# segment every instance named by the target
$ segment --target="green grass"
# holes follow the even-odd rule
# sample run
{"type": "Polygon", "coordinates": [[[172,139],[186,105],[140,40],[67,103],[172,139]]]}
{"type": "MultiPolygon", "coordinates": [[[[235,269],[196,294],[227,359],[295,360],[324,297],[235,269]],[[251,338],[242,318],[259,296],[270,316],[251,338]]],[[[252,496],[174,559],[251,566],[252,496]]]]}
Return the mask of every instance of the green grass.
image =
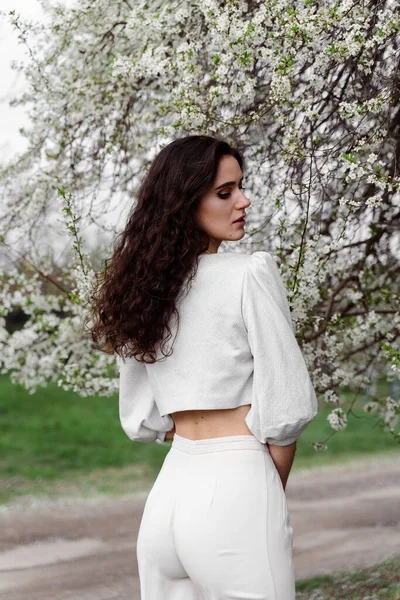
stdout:
{"type": "MultiPolygon", "coordinates": [[[[318,414],[301,435],[298,441],[293,471],[305,468],[348,462],[348,461],[373,455],[399,453],[400,447],[400,437],[396,440],[387,433],[382,431],[378,426],[376,415],[363,411],[363,402],[360,397],[353,406],[352,413],[348,418],[348,425],[345,430],[334,433],[327,419],[333,407],[320,401],[318,414]],[[317,451],[312,447],[312,442],[324,441],[332,435],[326,443],[329,449],[317,451]]],[[[381,393],[385,393],[385,386],[381,383],[380,388],[381,393]]],[[[349,399],[354,398],[349,393],[349,399]]],[[[341,396],[345,396],[344,392],[341,396]]]]}
{"type": "MultiPolygon", "coordinates": [[[[163,446],[156,443],[131,442],[120,426],[118,411],[118,396],[81,398],[75,393],[63,391],[54,385],[39,389],[36,394],[30,395],[22,386],[11,384],[7,375],[0,377],[0,501],[27,490],[30,486],[49,489],[49,483],[84,476],[107,469],[112,470],[126,468],[133,469],[132,473],[139,472],[143,478],[152,478],[157,474],[170,447],[170,442],[163,446]]],[[[321,404],[318,415],[303,433],[298,442],[293,472],[299,469],[331,464],[369,455],[397,452],[400,444],[374,426],[375,416],[362,411],[362,404],[359,400],[354,409],[359,418],[350,418],[347,430],[334,435],[328,442],[328,451],[315,451],[310,442],[325,440],[332,431],[326,418],[330,410],[328,406],[321,404]]]]}
{"type": "Polygon", "coordinates": [[[296,600],[400,600],[400,554],[370,567],[338,572],[328,575],[324,575],[296,581],[296,600]]]}
{"type": "Polygon", "coordinates": [[[6,378],[0,377],[0,476],[20,476],[32,480],[39,476],[47,479],[58,478],[67,470],[78,470],[82,472],[89,472],[93,469],[128,465],[145,461],[155,465],[162,457],[163,451],[158,444],[132,443],[120,427],[118,412],[118,400],[116,396],[110,398],[102,397],[80,398],[77,394],[64,391],[52,385],[46,388],[41,388],[35,395],[29,395],[20,385],[14,386],[6,378]]]}

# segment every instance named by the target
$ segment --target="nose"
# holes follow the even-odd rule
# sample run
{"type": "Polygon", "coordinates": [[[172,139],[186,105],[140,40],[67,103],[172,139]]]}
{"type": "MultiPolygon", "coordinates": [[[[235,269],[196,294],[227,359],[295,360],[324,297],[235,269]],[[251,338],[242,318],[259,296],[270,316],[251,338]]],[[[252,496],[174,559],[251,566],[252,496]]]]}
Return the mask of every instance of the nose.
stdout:
{"type": "Polygon", "coordinates": [[[241,191],[242,198],[246,201],[246,207],[250,206],[251,203],[245,194],[241,191]]]}

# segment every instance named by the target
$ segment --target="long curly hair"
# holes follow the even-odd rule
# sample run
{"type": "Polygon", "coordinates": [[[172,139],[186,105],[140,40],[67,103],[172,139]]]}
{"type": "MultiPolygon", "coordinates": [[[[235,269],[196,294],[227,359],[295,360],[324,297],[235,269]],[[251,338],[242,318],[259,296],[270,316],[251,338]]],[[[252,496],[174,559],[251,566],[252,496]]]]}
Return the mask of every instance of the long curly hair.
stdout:
{"type": "Polygon", "coordinates": [[[104,269],[96,274],[90,298],[92,312],[90,334],[98,349],[109,354],[115,353],[127,357],[134,357],[140,362],[155,363],[158,347],[165,358],[172,353],[164,354],[166,344],[171,337],[170,320],[175,315],[179,326],[179,313],[176,307],[176,300],[187,280],[187,292],[198,267],[199,255],[208,249],[209,237],[196,221],[195,214],[203,195],[210,190],[216,177],[220,160],[223,156],[233,155],[243,170],[243,158],[241,152],[224,141],[203,135],[194,135],[175,140],[162,149],[153,161],[140,187],[136,205],[131,209],[125,229],[117,236],[112,257],[104,261],[104,269]]]}

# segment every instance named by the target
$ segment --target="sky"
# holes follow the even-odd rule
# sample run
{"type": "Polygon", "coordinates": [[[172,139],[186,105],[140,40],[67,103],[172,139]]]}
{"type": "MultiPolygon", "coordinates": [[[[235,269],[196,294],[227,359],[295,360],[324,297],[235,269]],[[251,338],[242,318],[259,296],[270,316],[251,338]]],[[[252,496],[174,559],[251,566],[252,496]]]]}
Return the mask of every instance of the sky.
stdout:
{"type": "MultiPolygon", "coordinates": [[[[18,34],[11,24],[9,17],[0,16],[0,79],[1,83],[0,94],[0,157],[9,156],[24,150],[26,146],[26,140],[19,133],[19,128],[29,123],[26,116],[24,107],[9,107],[9,101],[21,92],[27,86],[23,74],[12,70],[11,61],[23,61],[27,58],[26,49],[18,40],[18,34]]],[[[44,15],[40,5],[37,0],[2,0],[0,8],[7,13],[13,9],[22,16],[35,20],[44,20],[44,15]]]]}

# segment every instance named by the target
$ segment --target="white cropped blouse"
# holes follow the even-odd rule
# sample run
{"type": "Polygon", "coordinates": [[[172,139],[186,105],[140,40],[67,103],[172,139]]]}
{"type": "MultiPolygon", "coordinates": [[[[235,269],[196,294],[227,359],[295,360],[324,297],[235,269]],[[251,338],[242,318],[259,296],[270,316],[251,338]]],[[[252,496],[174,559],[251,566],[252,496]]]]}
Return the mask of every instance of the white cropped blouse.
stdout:
{"type": "Polygon", "coordinates": [[[177,302],[180,318],[179,329],[171,324],[173,353],[160,361],[152,364],[139,363],[135,358],[117,357],[120,373],[119,398],[119,412],[122,428],[131,440],[146,442],[155,440],[162,444],[166,434],[175,425],[171,413],[177,411],[207,409],[227,409],[245,405],[252,405],[244,420],[249,429],[260,442],[281,446],[293,443],[317,414],[318,408],[316,395],[301,351],[295,336],[285,289],[274,258],[267,251],[256,251],[250,255],[226,252],[200,255],[198,268],[187,295],[181,294],[177,302]]]}

